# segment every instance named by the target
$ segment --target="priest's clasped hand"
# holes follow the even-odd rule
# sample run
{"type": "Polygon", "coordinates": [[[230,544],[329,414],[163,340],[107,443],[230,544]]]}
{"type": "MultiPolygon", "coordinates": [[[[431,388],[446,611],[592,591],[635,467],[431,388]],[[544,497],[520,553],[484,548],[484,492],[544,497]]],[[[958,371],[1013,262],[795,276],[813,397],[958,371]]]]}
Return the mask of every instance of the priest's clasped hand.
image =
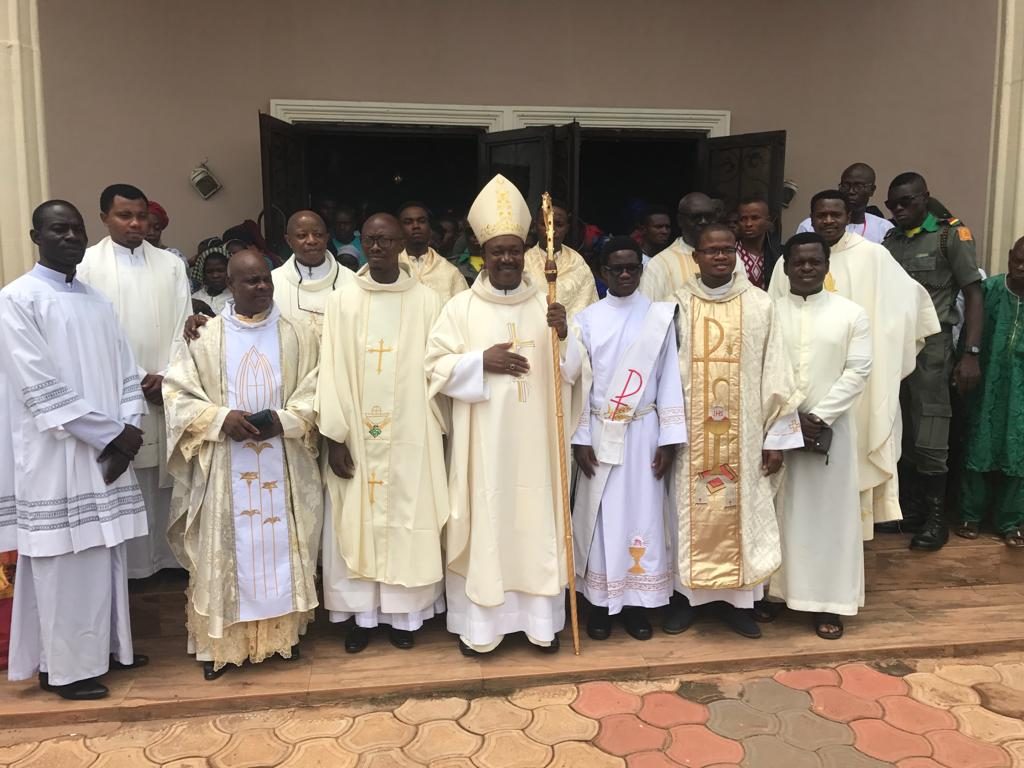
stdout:
{"type": "Polygon", "coordinates": [[[104,460],[111,456],[115,452],[119,452],[125,455],[130,459],[134,458],[142,445],[144,432],[142,430],[130,424],[125,424],[120,434],[109,443],[100,454],[99,459],[104,460]]]}
{"type": "Polygon", "coordinates": [[[239,442],[260,438],[260,431],[245,418],[251,414],[244,411],[236,410],[231,410],[226,416],[222,425],[222,429],[223,433],[233,440],[239,442]]]}
{"type": "Polygon", "coordinates": [[[553,302],[548,306],[547,313],[547,326],[555,328],[560,339],[565,340],[567,337],[567,317],[565,307],[557,302],[553,302]]]}
{"type": "Polygon", "coordinates": [[[528,360],[523,356],[510,351],[513,345],[511,341],[497,344],[483,352],[483,367],[486,372],[518,376],[524,375],[529,372],[530,366],[528,360]]]}
{"type": "Polygon", "coordinates": [[[199,338],[198,329],[208,323],[210,318],[202,314],[195,314],[188,317],[185,324],[183,335],[186,342],[190,342],[199,338]]]}
{"type": "Polygon", "coordinates": [[[828,427],[823,420],[811,413],[807,414],[800,413],[799,417],[801,429],[804,438],[814,441],[821,435],[823,428],[828,427]]]}
{"type": "Polygon", "coordinates": [[[783,452],[779,450],[762,450],[762,471],[765,476],[770,476],[778,472],[783,467],[783,452]]]}
{"type": "Polygon", "coordinates": [[[156,405],[163,405],[162,389],[163,376],[156,374],[148,374],[141,380],[141,386],[145,399],[150,403],[156,405]]]}
{"type": "Polygon", "coordinates": [[[354,475],[355,466],[350,452],[346,444],[328,440],[328,463],[333,472],[339,477],[346,479],[351,479],[354,475]]]}

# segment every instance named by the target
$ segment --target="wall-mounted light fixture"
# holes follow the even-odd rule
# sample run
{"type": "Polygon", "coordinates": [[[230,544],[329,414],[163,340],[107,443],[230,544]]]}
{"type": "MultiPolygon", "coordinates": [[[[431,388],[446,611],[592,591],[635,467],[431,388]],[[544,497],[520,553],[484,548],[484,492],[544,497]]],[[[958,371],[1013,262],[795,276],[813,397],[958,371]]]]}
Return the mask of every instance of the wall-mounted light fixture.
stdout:
{"type": "Polygon", "coordinates": [[[799,189],[798,185],[792,180],[785,180],[783,184],[782,200],[781,201],[783,208],[788,208],[797,193],[799,189]]]}
{"type": "Polygon", "coordinates": [[[202,163],[191,172],[190,181],[191,186],[198,192],[203,199],[208,199],[222,189],[222,185],[206,165],[205,159],[202,163]]]}

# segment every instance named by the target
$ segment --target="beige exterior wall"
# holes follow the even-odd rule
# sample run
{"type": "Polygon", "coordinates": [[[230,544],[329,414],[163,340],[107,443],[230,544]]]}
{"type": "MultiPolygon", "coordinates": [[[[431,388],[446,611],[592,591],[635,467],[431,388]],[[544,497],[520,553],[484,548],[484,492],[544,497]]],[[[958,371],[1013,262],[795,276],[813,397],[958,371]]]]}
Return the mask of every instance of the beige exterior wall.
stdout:
{"type": "Polygon", "coordinates": [[[119,181],[135,183],[167,207],[172,221],[164,241],[187,251],[200,239],[257,212],[261,197],[257,115],[274,98],[453,103],[715,109],[731,110],[733,133],[787,129],[787,173],[801,188],[783,226],[788,234],[804,215],[809,194],[835,183],[842,166],[861,159],[875,166],[880,178],[879,204],[892,175],[913,168],[925,174],[934,193],[979,231],[985,223],[999,3],[920,0],[825,3],[818,0],[694,2],[687,0],[517,0],[338,0],[141,3],[130,6],[111,0],[39,0],[43,83],[51,194],[76,201],[86,213],[92,239],[99,239],[98,196],[103,185],[119,181]],[[205,158],[226,187],[210,201],[202,201],[187,184],[190,170],[205,158]]]}

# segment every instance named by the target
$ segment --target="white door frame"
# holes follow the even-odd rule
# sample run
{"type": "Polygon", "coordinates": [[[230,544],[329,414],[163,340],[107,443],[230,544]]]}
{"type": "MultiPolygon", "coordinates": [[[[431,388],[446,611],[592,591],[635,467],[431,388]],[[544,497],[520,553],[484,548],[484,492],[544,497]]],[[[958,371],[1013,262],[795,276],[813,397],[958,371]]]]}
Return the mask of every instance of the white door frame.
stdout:
{"type": "Polygon", "coordinates": [[[731,112],[727,110],[660,109],[581,107],[497,106],[471,105],[272,99],[270,103],[270,115],[290,123],[303,122],[439,125],[482,127],[491,132],[534,126],[569,123],[574,120],[585,127],[679,130],[703,131],[710,137],[729,135],[731,112]]]}

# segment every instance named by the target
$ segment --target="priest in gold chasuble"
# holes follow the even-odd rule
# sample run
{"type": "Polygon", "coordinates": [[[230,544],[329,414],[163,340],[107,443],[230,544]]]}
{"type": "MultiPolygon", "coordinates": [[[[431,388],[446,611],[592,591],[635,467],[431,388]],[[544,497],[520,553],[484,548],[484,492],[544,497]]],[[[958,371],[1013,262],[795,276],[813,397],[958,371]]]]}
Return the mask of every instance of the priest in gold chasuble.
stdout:
{"type": "Polygon", "coordinates": [[[367,262],[351,283],[333,295],[327,306],[316,405],[320,430],[327,440],[329,466],[324,472],[327,493],[323,537],[324,602],[333,623],[355,618],[344,643],[349,653],[363,650],[369,641],[369,629],[388,624],[390,640],[399,649],[414,645],[413,632],[438,611],[444,611],[441,532],[447,518],[448,498],[442,438],[448,398],[428,398],[424,364],[427,336],[440,312],[443,300],[435,291],[417,281],[400,258],[403,234],[395,217],[379,213],[366,220],[360,237],[367,262]]]}
{"type": "Polygon", "coordinates": [[[684,631],[693,620],[692,606],[718,601],[729,604],[722,617],[736,632],[753,638],[761,634],[748,609],[764,594],[764,584],[781,562],[781,547],[773,500],[780,477],[784,450],[803,447],[797,407],[801,400],[770,299],[747,280],[745,274],[735,274],[736,243],[734,234],[724,225],[712,224],[702,230],[694,256],[700,273],[675,294],[678,303],[679,365],[683,383],[690,440],[677,458],[674,480],[677,517],[677,598],[664,627],[671,633],[684,631]]]}
{"type": "Polygon", "coordinates": [[[218,678],[226,664],[261,661],[274,654],[292,659],[317,602],[314,580],[322,490],[316,458],[318,441],[313,408],[319,343],[309,328],[284,318],[273,301],[273,281],[263,256],[243,250],[230,258],[229,282],[234,298],[223,314],[209,321],[189,347],[180,349],[163,382],[169,441],[169,468],[175,480],[169,538],[176,554],[190,571],[186,608],[189,652],[203,662],[206,679],[218,678]]]}
{"type": "MultiPolygon", "coordinates": [[[[558,278],[556,286],[556,300],[565,307],[570,321],[582,310],[598,301],[595,279],[591,269],[582,255],[564,243],[570,224],[570,215],[565,205],[556,200],[552,204],[553,211],[555,263],[558,269],[558,278]]],[[[538,237],[538,244],[528,250],[525,255],[525,273],[542,291],[546,290],[545,274],[547,231],[539,208],[534,219],[534,227],[538,237]]]]}
{"type": "Polygon", "coordinates": [[[426,366],[430,395],[444,394],[452,398],[449,475],[449,518],[446,530],[446,589],[448,630],[459,636],[460,649],[466,656],[493,650],[507,633],[524,632],[531,643],[549,652],[558,650],[558,633],[564,625],[564,590],[568,580],[561,505],[551,327],[558,331],[563,362],[560,388],[567,425],[575,424],[580,411],[569,401],[583,362],[576,338],[568,334],[565,308],[557,303],[547,306],[543,289],[523,274],[524,242],[531,221],[528,206],[514,185],[499,174],[483,188],[468,213],[469,222],[483,246],[485,267],[470,290],[453,297],[445,306],[428,339],[426,366]]]}

